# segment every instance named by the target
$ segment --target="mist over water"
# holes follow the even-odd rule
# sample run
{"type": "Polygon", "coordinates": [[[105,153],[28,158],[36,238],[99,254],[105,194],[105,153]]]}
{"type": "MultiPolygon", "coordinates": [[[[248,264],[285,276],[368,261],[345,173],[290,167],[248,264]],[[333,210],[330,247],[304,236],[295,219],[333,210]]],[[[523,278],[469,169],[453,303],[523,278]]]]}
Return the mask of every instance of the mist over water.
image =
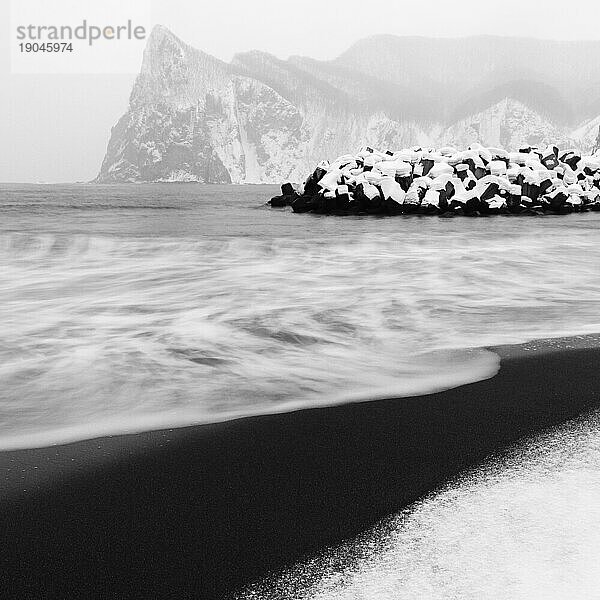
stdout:
{"type": "Polygon", "coordinates": [[[600,331],[600,216],[596,213],[563,217],[466,219],[317,217],[267,209],[261,205],[276,191],[275,186],[138,185],[102,186],[0,186],[0,448],[31,446],[102,434],[213,421],[348,400],[407,395],[450,387],[495,375],[499,358],[478,347],[543,337],[600,331]]]}

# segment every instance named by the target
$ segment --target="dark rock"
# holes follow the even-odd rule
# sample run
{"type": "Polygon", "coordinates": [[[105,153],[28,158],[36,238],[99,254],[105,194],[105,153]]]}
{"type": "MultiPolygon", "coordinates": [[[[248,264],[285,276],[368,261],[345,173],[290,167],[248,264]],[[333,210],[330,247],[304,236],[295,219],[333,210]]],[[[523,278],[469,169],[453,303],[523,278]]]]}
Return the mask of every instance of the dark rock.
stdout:
{"type": "Polygon", "coordinates": [[[316,205],[314,197],[309,195],[303,195],[296,198],[292,204],[292,208],[293,212],[298,213],[303,213],[310,212],[314,210],[316,205]]]}
{"type": "Polygon", "coordinates": [[[384,198],[380,195],[370,200],[370,204],[368,210],[367,209],[368,214],[385,214],[386,210],[386,203],[384,198]]]}
{"type": "Polygon", "coordinates": [[[347,211],[349,207],[351,199],[348,189],[348,186],[339,186],[336,190],[336,211],[347,211]]]}
{"type": "Polygon", "coordinates": [[[278,196],[271,198],[271,199],[268,203],[273,207],[283,207],[288,206],[288,200],[286,197],[282,196],[278,196]]]}
{"type": "Polygon", "coordinates": [[[420,205],[415,203],[404,203],[403,206],[403,213],[406,214],[416,214],[419,210],[420,205]]]}
{"type": "Polygon", "coordinates": [[[546,193],[552,185],[552,180],[549,178],[545,178],[547,179],[542,180],[539,187],[539,196],[542,196],[546,194],[546,193]]]}
{"type": "Polygon", "coordinates": [[[370,206],[370,202],[369,198],[365,195],[364,191],[364,187],[362,183],[357,185],[354,192],[354,202],[356,202],[358,213],[367,214],[370,206]]]}
{"type": "Polygon", "coordinates": [[[268,203],[273,207],[282,207],[291,206],[296,199],[297,199],[298,195],[291,183],[284,183],[281,187],[282,191],[282,195],[272,198],[268,203]]]}
{"type": "Polygon", "coordinates": [[[423,168],[423,172],[422,174],[423,176],[427,176],[429,172],[435,163],[434,160],[430,159],[423,159],[421,162],[423,168]]]}
{"type": "Polygon", "coordinates": [[[542,206],[546,208],[551,212],[558,214],[562,214],[563,209],[565,206],[568,196],[564,193],[560,192],[549,196],[545,196],[542,200],[542,206]]]}
{"type": "Polygon", "coordinates": [[[434,205],[430,204],[426,204],[428,205],[420,205],[418,213],[424,215],[429,216],[442,214],[439,208],[434,205]]]}
{"type": "Polygon", "coordinates": [[[497,195],[499,191],[499,187],[497,183],[490,183],[483,192],[480,196],[480,200],[483,202],[490,200],[497,195]]]}
{"type": "Polygon", "coordinates": [[[397,215],[402,214],[403,210],[403,205],[397,202],[391,198],[387,198],[384,203],[385,208],[385,212],[390,215],[397,215]]]}
{"type": "Polygon", "coordinates": [[[454,189],[451,183],[449,182],[445,189],[440,190],[439,198],[438,213],[443,213],[448,209],[449,203],[449,196],[454,194],[454,189]],[[451,195],[448,190],[449,185],[451,189],[451,195]]]}
{"type": "Polygon", "coordinates": [[[484,167],[478,166],[476,166],[474,172],[475,177],[476,179],[480,179],[487,175],[487,171],[484,167]]]}
{"type": "Polygon", "coordinates": [[[413,179],[412,175],[406,176],[400,176],[398,175],[394,178],[401,187],[404,192],[407,192],[410,187],[412,183],[413,179]]]}
{"type": "Polygon", "coordinates": [[[313,195],[318,193],[320,189],[319,182],[326,173],[324,169],[318,166],[313,173],[309,176],[305,183],[304,192],[313,195]]]}
{"type": "Polygon", "coordinates": [[[296,192],[292,184],[290,183],[283,183],[281,187],[283,197],[284,196],[291,196],[296,194],[296,192]]]}
{"type": "Polygon", "coordinates": [[[464,207],[465,214],[469,215],[479,211],[481,204],[480,198],[473,197],[475,198],[470,198],[465,202],[464,207]]]}

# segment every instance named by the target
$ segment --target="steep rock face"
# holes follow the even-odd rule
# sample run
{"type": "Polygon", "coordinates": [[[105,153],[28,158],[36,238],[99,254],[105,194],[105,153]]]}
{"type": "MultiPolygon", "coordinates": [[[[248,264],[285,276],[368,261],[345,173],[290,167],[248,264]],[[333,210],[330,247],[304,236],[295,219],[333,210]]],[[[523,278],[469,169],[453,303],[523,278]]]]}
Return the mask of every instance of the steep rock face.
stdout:
{"type": "MultiPolygon", "coordinates": [[[[444,67],[445,53],[453,43],[386,37],[361,41],[336,61],[319,61],[295,56],[286,61],[258,51],[237,55],[230,65],[187,45],[162,26],[153,29],[144,54],[143,64],[131,93],[129,108],[113,129],[97,182],[193,181],[207,183],[261,183],[302,180],[320,158],[337,156],[364,144],[393,149],[414,145],[467,144],[477,141],[489,145],[513,148],[523,144],[557,143],[587,147],[594,143],[599,123],[579,106],[566,102],[562,87],[534,79],[549,68],[532,64],[536,41],[524,41],[518,52],[529,52],[533,79],[512,80],[509,75],[499,75],[519,53],[493,59],[506,44],[502,41],[473,39],[459,42],[453,53],[466,61],[453,80],[444,67]],[[482,43],[487,62],[482,72],[469,76],[469,64],[481,64],[482,43]],[[434,60],[434,65],[424,68],[426,60],[434,60]]],[[[594,79],[597,68],[587,60],[578,62],[577,72],[586,70],[594,76],[580,86],[600,87],[594,79]]],[[[570,46],[550,52],[564,62],[572,59],[570,46]]],[[[550,69],[563,82],[571,75],[550,69]]]]}
{"type": "Polygon", "coordinates": [[[143,66],[132,91],[129,109],[113,129],[105,157],[97,181],[194,181],[207,183],[254,182],[274,181],[290,175],[299,158],[297,151],[306,132],[302,130],[303,120],[297,108],[266,85],[242,74],[236,69],[186,45],[161,26],[153,31],[144,54],[143,66]]]}
{"type": "Polygon", "coordinates": [[[105,181],[187,181],[229,183],[231,179],[227,170],[217,154],[210,138],[207,124],[204,119],[205,113],[198,111],[194,108],[178,109],[165,103],[159,103],[155,105],[141,106],[134,110],[129,110],[119,121],[113,129],[106,156],[98,180],[105,181]]]}

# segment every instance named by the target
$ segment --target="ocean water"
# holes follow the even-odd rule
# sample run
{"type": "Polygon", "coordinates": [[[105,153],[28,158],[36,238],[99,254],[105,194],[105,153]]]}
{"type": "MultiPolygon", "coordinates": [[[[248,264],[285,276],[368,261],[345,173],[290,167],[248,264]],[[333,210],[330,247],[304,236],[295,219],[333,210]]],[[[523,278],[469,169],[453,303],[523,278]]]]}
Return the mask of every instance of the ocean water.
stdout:
{"type": "Polygon", "coordinates": [[[499,358],[480,347],[540,338],[600,331],[600,213],[554,217],[468,219],[332,217],[296,214],[266,207],[263,203],[278,191],[276,186],[202,186],[187,184],[97,186],[83,185],[0,185],[0,449],[37,446],[106,434],[217,421],[235,417],[359,399],[407,395],[450,387],[495,375],[499,358]]]}

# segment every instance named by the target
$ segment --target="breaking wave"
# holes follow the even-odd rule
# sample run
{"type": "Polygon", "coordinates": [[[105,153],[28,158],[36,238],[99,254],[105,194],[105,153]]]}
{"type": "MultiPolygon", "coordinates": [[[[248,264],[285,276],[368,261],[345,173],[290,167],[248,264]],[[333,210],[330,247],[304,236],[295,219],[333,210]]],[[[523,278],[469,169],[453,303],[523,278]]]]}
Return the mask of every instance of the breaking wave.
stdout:
{"type": "MultiPolygon", "coordinates": [[[[160,206],[161,187],[134,186],[118,196],[120,188],[101,193],[117,206],[131,206],[127,211],[90,210],[87,217],[69,210],[72,199],[60,206],[39,204],[31,214],[10,210],[22,221],[16,231],[9,230],[10,220],[0,227],[0,449],[41,445],[106,434],[208,422],[345,401],[426,393],[495,375],[499,358],[479,347],[539,338],[600,331],[600,249],[595,216],[539,219],[491,219],[471,228],[467,221],[353,219],[341,220],[259,211],[233,203],[230,212],[223,198],[202,205],[190,195],[180,211],[144,211],[145,205],[160,206]],[[129,197],[138,193],[137,206],[129,197]]],[[[165,204],[174,207],[185,186],[169,192],[165,204]]],[[[242,193],[236,188],[225,199],[242,193]]]]}

